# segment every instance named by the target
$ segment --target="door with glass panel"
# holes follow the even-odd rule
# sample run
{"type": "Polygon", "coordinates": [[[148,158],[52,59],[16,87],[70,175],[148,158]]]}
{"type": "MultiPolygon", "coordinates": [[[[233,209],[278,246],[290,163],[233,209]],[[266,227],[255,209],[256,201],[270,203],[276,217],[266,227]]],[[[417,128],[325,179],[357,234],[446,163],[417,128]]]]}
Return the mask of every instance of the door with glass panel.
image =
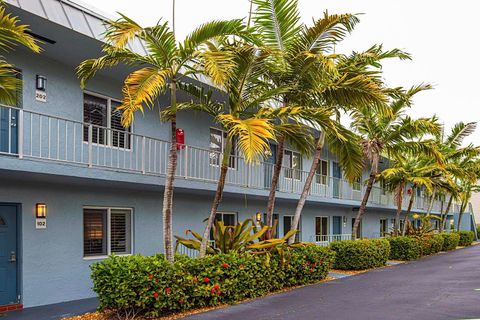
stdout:
{"type": "Polygon", "coordinates": [[[340,165],[336,162],[332,162],[332,188],[333,188],[332,192],[332,196],[335,198],[340,198],[341,194],[341,180],[342,176],[341,169],[340,165]]]}
{"type": "MultiPolygon", "coordinates": [[[[283,217],[283,235],[285,236],[291,229],[293,222],[293,220],[294,216],[288,215],[284,216],[283,217]]],[[[295,241],[297,242],[301,241],[301,240],[302,220],[300,216],[298,231],[295,236],[295,241]]]]}
{"type": "Polygon", "coordinates": [[[340,240],[341,240],[342,228],[342,216],[333,216],[332,227],[333,241],[340,240]]]}
{"type": "Polygon", "coordinates": [[[385,237],[387,235],[388,231],[388,219],[380,219],[380,237],[385,237]]]}
{"type": "Polygon", "coordinates": [[[315,242],[329,242],[328,225],[329,224],[328,217],[324,216],[319,216],[321,217],[315,217],[315,242]]]}
{"type": "MultiPolygon", "coordinates": [[[[264,185],[265,189],[270,189],[271,187],[274,168],[276,162],[277,154],[277,146],[274,144],[270,144],[270,153],[266,156],[269,156],[265,159],[264,166],[264,185]]],[[[278,188],[278,183],[277,185],[277,190],[278,188]]]]}
{"type": "MultiPolygon", "coordinates": [[[[18,109],[22,107],[22,87],[20,86],[17,91],[17,94],[15,98],[15,102],[10,106],[15,108],[10,108],[6,106],[0,106],[0,153],[17,154],[18,152],[18,119],[19,113],[18,109]]],[[[20,70],[15,70],[15,76],[20,80],[22,80],[22,75],[20,70]]]]}

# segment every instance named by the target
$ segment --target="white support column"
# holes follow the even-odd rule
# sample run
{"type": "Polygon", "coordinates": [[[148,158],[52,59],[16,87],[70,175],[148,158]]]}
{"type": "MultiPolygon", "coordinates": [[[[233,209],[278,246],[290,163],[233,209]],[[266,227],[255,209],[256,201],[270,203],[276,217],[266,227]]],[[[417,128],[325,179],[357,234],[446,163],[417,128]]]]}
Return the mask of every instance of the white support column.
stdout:
{"type": "Polygon", "coordinates": [[[18,118],[19,116],[18,123],[18,153],[19,159],[23,159],[23,155],[24,137],[24,118],[23,109],[20,109],[19,111],[18,118]]]}

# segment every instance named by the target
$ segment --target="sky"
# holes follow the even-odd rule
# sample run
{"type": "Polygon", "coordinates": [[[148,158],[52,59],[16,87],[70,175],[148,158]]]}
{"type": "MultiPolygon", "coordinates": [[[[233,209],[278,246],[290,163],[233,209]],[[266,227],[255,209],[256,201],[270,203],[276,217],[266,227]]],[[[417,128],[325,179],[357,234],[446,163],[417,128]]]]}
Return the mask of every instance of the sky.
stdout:
{"type": "MultiPolygon", "coordinates": [[[[429,117],[436,114],[445,125],[447,134],[455,122],[480,122],[479,82],[477,77],[480,73],[478,30],[478,13],[480,9],[480,0],[404,0],[400,1],[384,0],[298,0],[303,23],[312,24],[312,18],[320,18],[326,9],[330,13],[360,13],[360,22],[352,33],[336,48],[337,52],[346,53],[365,50],[374,44],[383,44],[385,49],[392,48],[399,48],[408,52],[414,57],[412,61],[392,60],[384,63],[384,77],[388,86],[395,87],[400,86],[407,87],[422,83],[428,83],[434,85],[434,90],[420,93],[414,98],[414,106],[408,113],[414,117],[429,117]]],[[[249,0],[176,0],[176,36],[181,39],[201,23],[216,19],[246,18],[249,10],[249,0]]],[[[172,0],[83,0],[75,2],[82,2],[98,9],[109,17],[116,17],[116,11],[125,14],[145,26],[155,24],[160,18],[171,21],[172,15],[172,0]]],[[[479,128],[466,142],[480,144],[480,123],[479,128]]]]}

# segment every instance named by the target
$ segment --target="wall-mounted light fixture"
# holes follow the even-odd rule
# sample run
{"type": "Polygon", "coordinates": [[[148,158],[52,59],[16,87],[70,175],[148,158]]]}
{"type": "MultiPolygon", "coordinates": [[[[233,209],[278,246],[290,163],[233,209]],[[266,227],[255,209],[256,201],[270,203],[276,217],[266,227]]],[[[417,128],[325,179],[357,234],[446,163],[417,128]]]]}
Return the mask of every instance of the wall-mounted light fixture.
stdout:
{"type": "Polygon", "coordinates": [[[391,222],[392,227],[395,227],[395,218],[393,218],[392,217],[391,222]]]}
{"type": "Polygon", "coordinates": [[[46,91],[47,79],[46,77],[41,75],[37,75],[36,78],[36,89],[42,91],[46,91]]]}
{"type": "Polygon", "coordinates": [[[45,219],[47,214],[47,205],[44,203],[37,203],[36,206],[36,218],[41,219],[45,219]]]}
{"type": "Polygon", "coordinates": [[[262,214],[261,212],[257,212],[255,218],[257,222],[260,222],[262,219],[262,214]]]}

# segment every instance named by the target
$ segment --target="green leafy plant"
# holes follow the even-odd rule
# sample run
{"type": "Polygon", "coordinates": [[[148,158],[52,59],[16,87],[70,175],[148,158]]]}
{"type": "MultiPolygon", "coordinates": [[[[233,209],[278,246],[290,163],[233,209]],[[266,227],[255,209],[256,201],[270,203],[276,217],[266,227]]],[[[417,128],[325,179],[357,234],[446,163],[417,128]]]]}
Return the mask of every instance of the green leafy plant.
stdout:
{"type": "Polygon", "coordinates": [[[459,241],[458,245],[461,246],[470,246],[472,243],[474,239],[474,232],[472,231],[460,231],[456,233],[459,235],[459,241]]]}
{"type": "Polygon", "coordinates": [[[444,241],[442,248],[442,251],[449,251],[454,249],[458,246],[460,238],[460,235],[457,233],[441,233],[440,235],[443,237],[444,241]]]}
{"type": "Polygon", "coordinates": [[[112,256],[91,266],[93,286],[99,300],[99,310],[109,312],[120,318],[144,316],[154,317],[177,311],[234,303],[246,299],[258,297],[287,287],[318,282],[326,277],[335,256],[329,248],[316,246],[307,246],[292,249],[290,263],[284,265],[276,254],[271,254],[269,268],[265,267],[266,256],[247,253],[235,253],[208,255],[203,258],[192,258],[182,255],[177,255],[173,264],[168,262],[163,255],[149,256],[136,255],[124,257],[112,256]]]}
{"type": "Polygon", "coordinates": [[[401,260],[405,261],[418,259],[421,255],[420,247],[418,242],[415,238],[411,237],[403,236],[399,236],[395,237],[390,237],[386,238],[390,243],[391,250],[389,258],[396,260],[401,260]]]}
{"type": "Polygon", "coordinates": [[[388,240],[384,239],[373,239],[371,240],[366,239],[362,240],[353,240],[333,242],[330,246],[335,253],[334,269],[351,270],[360,270],[380,267],[385,265],[390,254],[390,244],[388,240]]]}
{"type": "Polygon", "coordinates": [[[419,237],[430,236],[436,232],[435,228],[430,219],[436,219],[441,220],[437,216],[426,214],[428,215],[424,215],[415,214],[411,216],[415,219],[420,219],[421,223],[417,226],[411,223],[410,219],[406,219],[405,230],[405,236],[414,236],[419,237]]]}

